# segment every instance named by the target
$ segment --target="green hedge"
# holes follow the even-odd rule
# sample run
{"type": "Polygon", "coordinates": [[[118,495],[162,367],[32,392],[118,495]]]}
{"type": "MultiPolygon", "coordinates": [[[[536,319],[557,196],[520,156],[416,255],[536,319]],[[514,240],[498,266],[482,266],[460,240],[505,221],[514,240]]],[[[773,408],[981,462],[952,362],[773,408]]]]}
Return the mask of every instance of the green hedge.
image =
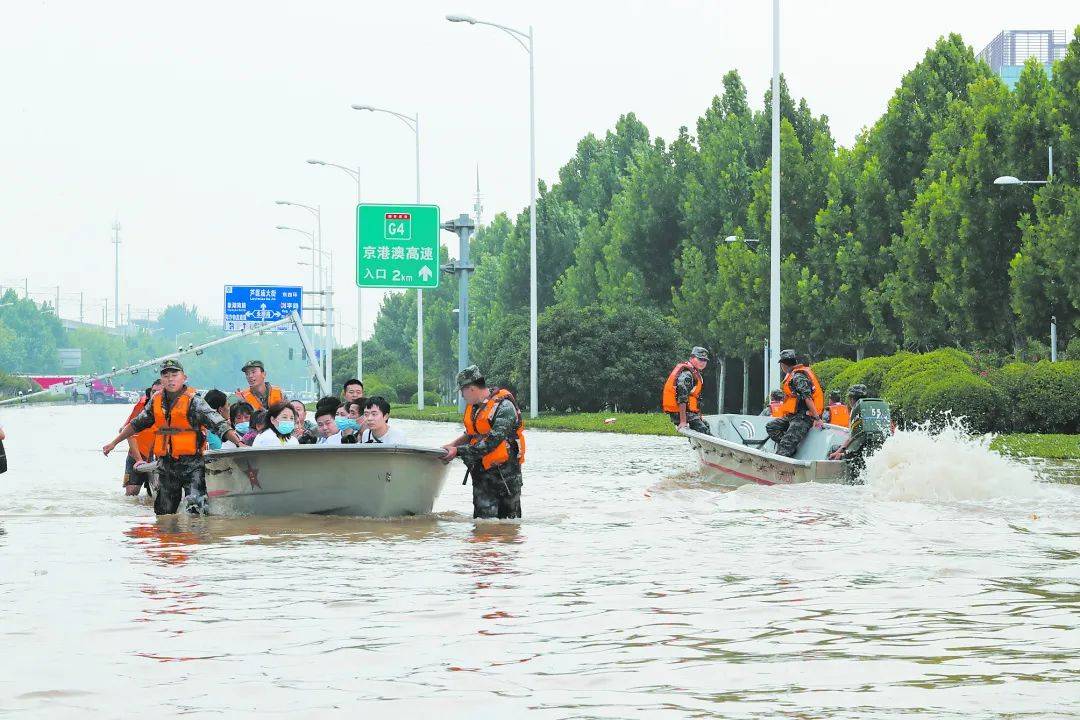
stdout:
{"type": "Polygon", "coordinates": [[[855,364],[854,362],[846,358],[833,358],[815,363],[811,366],[813,371],[818,378],[823,388],[829,388],[836,377],[842,372],[855,364]]]}
{"type": "Polygon", "coordinates": [[[974,374],[957,372],[941,377],[915,392],[914,406],[909,409],[908,413],[920,422],[936,423],[943,419],[946,412],[963,417],[968,428],[976,432],[990,432],[1000,428],[1002,419],[1006,412],[1006,404],[1003,395],[984,379],[974,374]]]}
{"type": "Polygon", "coordinates": [[[835,376],[831,383],[824,383],[827,392],[838,391],[845,397],[848,390],[852,385],[861,383],[866,385],[870,396],[880,396],[882,391],[882,380],[885,374],[894,366],[911,356],[911,353],[903,352],[890,356],[875,356],[866,358],[848,367],[835,376]]]}
{"type": "Polygon", "coordinates": [[[1043,361],[1031,366],[1021,382],[1019,393],[1008,400],[1016,413],[1018,426],[1025,432],[1056,433],[1075,433],[1080,431],[1080,361],[1069,360],[1055,363],[1043,361]]]}
{"type": "Polygon", "coordinates": [[[953,349],[942,349],[928,353],[917,355],[911,355],[896,363],[885,373],[882,382],[881,390],[887,397],[893,385],[917,375],[922,375],[927,380],[947,375],[953,372],[964,373],[971,373],[973,363],[970,356],[953,349]]]}
{"type": "MultiPolygon", "coordinates": [[[[432,391],[425,391],[425,406],[438,406],[442,404],[442,398],[436,393],[432,391]]],[[[414,392],[410,397],[408,401],[409,405],[415,406],[417,403],[418,393],[414,392]]]]}

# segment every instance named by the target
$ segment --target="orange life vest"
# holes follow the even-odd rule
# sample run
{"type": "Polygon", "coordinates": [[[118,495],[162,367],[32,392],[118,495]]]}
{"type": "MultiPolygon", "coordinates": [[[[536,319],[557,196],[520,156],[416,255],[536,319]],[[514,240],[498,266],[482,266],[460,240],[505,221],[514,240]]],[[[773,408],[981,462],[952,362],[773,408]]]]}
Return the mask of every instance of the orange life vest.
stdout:
{"type": "MultiPolygon", "coordinates": [[[[516,440],[518,465],[524,465],[526,447],[523,431],[524,425],[521,413],[512,394],[505,389],[501,389],[491,395],[475,414],[477,406],[471,404],[466,406],[463,418],[464,427],[471,446],[478,443],[491,432],[493,419],[500,405],[504,402],[510,402],[515,411],[517,417],[516,440]]],[[[508,463],[510,459],[510,447],[508,441],[504,440],[482,458],[482,465],[485,470],[508,463]]]]}
{"type": "Polygon", "coordinates": [[[662,407],[665,412],[672,413],[679,413],[679,405],[677,401],[676,384],[678,377],[684,370],[689,370],[693,375],[695,384],[690,393],[686,405],[689,412],[700,413],[699,404],[699,399],[703,386],[703,379],[699,371],[688,362],[682,362],[675,366],[664,384],[662,396],[662,407]]]}
{"type": "Polygon", "coordinates": [[[770,412],[771,417],[777,418],[778,417],[783,417],[783,401],[774,401],[776,400],[770,402],[769,406],[770,412]]]}
{"type": "Polygon", "coordinates": [[[192,426],[189,415],[192,400],[196,394],[196,389],[187,386],[176,398],[166,415],[164,407],[164,392],[160,391],[153,396],[152,405],[155,422],[153,428],[155,434],[154,453],[157,458],[170,457],[175,458],[201,455],[205,441],[197,427],[192,426]]]}
{"type": "Polygon", "coordinates": [[[267,383],[268,387],[268,406],[264,406],[251,389],[237,389],[235,394],[239,397],[241,401],[246,402],[252,406],[253,410],[265,409],[278,403],[285,401],[285,396],[278,388],[267,383]]]}
{"type": "MultiPolygon", "coordinates": [[[[155,440],[155,433],[152,427],[135,434],[134,438],[140,454],[144,460],[148,460],[152,452],[155,440]]],[[[129,416],[128,421],[129,422],[142,413],[148,401],[147,397],[144,394],[135,405],[129,416]]]]}
{"type": "Polygon", "coordinates": [[[848,427],[850,422],[850,412],[848,407],[842,403],[834,403],[829,405],[829,409],[830,417],[829,422],[830,424],[848,427]]]}
{"type": "Polygon", "coordinates": [[[811,401],[818,415],[822,414],[824,410],[824,394],[820,382],[809,366],[797,365],[787,375],[782,384],[782,389],[785,394],[785,399],[782,406],[782,412],[784,417],[795,414],[798,404],[798,398],[792,392],[790,383],[792,375],[797,372],[801,372],[811,380],[813,391],[811,401]]]}

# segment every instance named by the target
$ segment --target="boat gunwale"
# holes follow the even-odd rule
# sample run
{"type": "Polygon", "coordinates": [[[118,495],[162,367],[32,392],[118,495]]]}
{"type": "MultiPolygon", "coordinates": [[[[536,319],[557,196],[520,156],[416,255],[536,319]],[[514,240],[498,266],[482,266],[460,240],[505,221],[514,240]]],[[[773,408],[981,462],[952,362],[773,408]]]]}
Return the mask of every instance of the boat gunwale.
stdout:
{"type": "Polygon", "coordinates": [[[259,447],[225,448],[207,451],[204,455],[205,460],[248,458],[266,457],[268,453],[277,454],[285,453],[290,454],[310,452],[335,453],[345,453],[366,452],[380,454],[424,455],[439,459],[445,454],[444,450],[424,446],[406,445],[358,444],[339,445],[315,444],[295,445],[276,447],[259,447]]]}

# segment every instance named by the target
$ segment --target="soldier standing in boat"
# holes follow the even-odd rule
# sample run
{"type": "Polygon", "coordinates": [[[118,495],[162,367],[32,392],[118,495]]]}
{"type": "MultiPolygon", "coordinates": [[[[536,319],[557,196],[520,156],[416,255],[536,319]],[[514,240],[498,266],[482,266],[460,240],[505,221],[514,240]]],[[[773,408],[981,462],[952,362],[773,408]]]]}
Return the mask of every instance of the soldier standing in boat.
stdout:
{"type": "Polygon", "coordinates": [[[126,424],[118,436],[101,449],[106,456],[121,442],[141,431],[152,428],[155,435],[153,452],[159,463],[160,488],[155,498],[154,508],[157,515],[172,514],[177,511],[185,491],[189,497],[189,510],[193,512],[205,511],[206,494],[203,453],[206,443],[206,429],[240,446],[241,440],[226,420],[213,410],[195,390],[187,385],[182,365],[176,359],[168,359],[161,364],[162,390],[154,394],[141,413],[126,424]]]}
{"type": "Polygon", "coordinates": [[[781,372],[784,376],[782,387],[784,398],[781,408],[782,416],[775,418],[765,425],[767,434],[777,445],[776,454],[788,457],[794,457],[799,447],[812,427],[822,427],[822,414],[824,410],[824,394],[820,383],[810,367],[799,363],[794,350],[787,349],[780,352],[779,363],[781,372]]]}
{"type": "Polygon", "coordinates": [[[477,366],[473,364],[457,374],[457,383],[466,403],[463,419],[465,433],[443,447],[447,451],[443,458],[447,463],[457,456],[463,461],[472,477],[474,518],[521,518],[520,494],[523,482],[521,468],[525,458],[525,444],[522,415],[514,397],[508,390],[488,388],[485,379],[477,366]]]}
{"type": "Polygon", "coordinates": [[[708,349],[696,345],[692,350],[689,359],[676,365],[669,375],[664,385],[662,395],[662,406],[678,429],[686,427],[702,434],[711,435],[710,429],[701,416],[700,411],[699,399],[703,386],[703,379],[701,373],[707,366],[709,358],[708,349]]]}
{"type": "Polygon", "coordinates": [[[271,385],[266,379],[266,373],[264,365],[261,360],[251,360],[241,368],[249,385],[248,389],[237,389],[235,393],[241,400],[251,405],[254,410],[266,409],[281,402],[288,400],[280,389],[271,385]]]}

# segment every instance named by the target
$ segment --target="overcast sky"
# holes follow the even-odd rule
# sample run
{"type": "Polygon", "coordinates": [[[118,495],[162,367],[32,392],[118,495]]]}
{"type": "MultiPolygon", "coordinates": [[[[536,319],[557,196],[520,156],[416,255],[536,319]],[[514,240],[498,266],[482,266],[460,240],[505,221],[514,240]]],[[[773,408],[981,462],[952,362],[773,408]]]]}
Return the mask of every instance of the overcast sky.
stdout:
{"type": "MultiPolygon", "coordinates": [[[[337,299],[346,344],[355,340],[356,298],[353,269],[355,184],[342,172],[304,163],[315,158],[361,168],[364,201],[414,200],[413,135],[392,117],[350,110],[351,103],[366,103],[420,115],[422,200],[440,205],[444,219],[471,211],[478,165],[485,218],[528,205],[528,55],[497,29],[447,23],[445,13],[461,13],[536,32],[537,173],[550,182],[587,132],[604,133],[623,112],[634,111],[654,133],[670,139],[682,124],[692,128],[730,68],[738,68],[758,108],[771,74],[771,2],[656,0],[518,2],[513,0],[280,1],[6,0],[0,6],[0,205],[0,284],[20,284],[26,276],[41,301],[60,284],[62,316],[77,317],[79,291],[85,292],[88,318],[100,318],[102,300],[113,295],[112,223],[117,216],[122,226],[120,304],[143,312],[183,300],[220,319],[223,284],[310,284],[310,269],[298,266],[302,236],[273,229],[280,224],[312,228],[307,212],[274,205],[278,198],[322,207],[324,244],[335,251],[337,299]]],[[[1080,20],[1073,0],[1030,3],[1006,1],[869,3],[864,0],[783,0],[780,61],[794,95],[806,97],[814,113],[828,115],[837,142],[850,146],[858,131],[878,118],[899,81],[941,34],[958,32],[978,51],[1004,28],[1072,29],[1080,20]]],[[[365,291],[365,334],[373,323],[380,293],[365,291]]]]}

